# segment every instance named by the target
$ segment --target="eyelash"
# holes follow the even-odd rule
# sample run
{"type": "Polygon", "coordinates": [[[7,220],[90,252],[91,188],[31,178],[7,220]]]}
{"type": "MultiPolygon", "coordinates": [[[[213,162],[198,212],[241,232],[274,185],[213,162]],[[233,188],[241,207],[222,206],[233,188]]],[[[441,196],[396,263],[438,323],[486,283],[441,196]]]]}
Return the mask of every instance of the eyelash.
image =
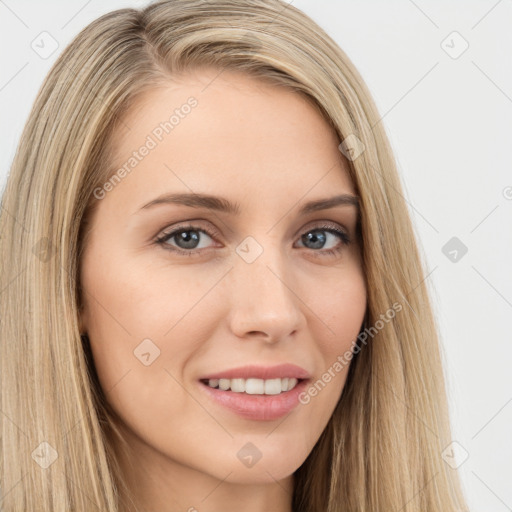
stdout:
{"type": "MultiPolygon", "coordinates": [[[[181,255],[192,257],[203,251],[209,249],[196,249],[186,250],[170,246],[166,242],[181,232],[192,231],[196,231],[204,233],[213,239],[221,235],[214,229],[208,230],[189,224],[190,225],[180,226],[169,233],[164,233],[160,236],[156,238],[155,243],[161,246],[165,249],[181,255]]],[[[313,252],[318,252],[322,257],[337,255],[342,249],[350,244],[351,240],[347,233],[343,231],[331,224],[322,224],[306,230],[303,234],[316,231],[325,231],[338,236],[342,243],[333,249],[319,250],[312,249],[313,252]]]]}

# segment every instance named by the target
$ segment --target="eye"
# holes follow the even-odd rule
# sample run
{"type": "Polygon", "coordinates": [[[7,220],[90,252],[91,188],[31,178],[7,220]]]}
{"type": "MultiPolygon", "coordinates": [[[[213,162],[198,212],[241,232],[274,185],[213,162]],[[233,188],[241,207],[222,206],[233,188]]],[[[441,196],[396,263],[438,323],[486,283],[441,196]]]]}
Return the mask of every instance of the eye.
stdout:
{"type": "Polygon", "coordinates": [[[323,225],[314,227],[308,230],[301,236],[300,241],[306,248],[323,249],[322,251],[313,251],[323,255],[333,255],[342,251],[342,249],[350,244],[351,240],[346,232],[331,224],[325,224],[323,225]],[[325,244],[329,244],[329,241],[335,245],[330,248],[325,249],[325,244]],[[336,244],[336,237],[340,241],[336,244]]]}
{"type": "MultiPolygon", "coordinates": [[[[195,225],[189,224],[190,225],[180,226],[168,233],[164,233],[154,241],[167,250],[180,254],[190,256],[196,255],[204,250],[208,250],[207,242],[204,238],[214,239],[221,236],[218,232],[212,229],[208,230],[195,225]],[[174,240],[174,243],[168,243],[174,240]]],[[[314,226],[303,233],[299,240],[304,248],[310,249],[319,256],[327,256],[337,254],[350,244],[351,240],[347,233],[335,224],[325,223],[321,225],[314,226]],[[325,245],[330,245],[331,247],[324,249],[325,245]]]]}
{"type": "Polygon", "coordinates": [[[200,243],[204,237],[211,238],[219,235],[215,232],[210,232],[197,226],[191,225],[182,226],[172,231],[157,238],[156,243],[160,244],[166,249],[190,256],[195,254],[197,250],[204,249],[204,247],[199,247],[200,243]],[[175,247],[167,242],[175,238],[176,247],[175,247]]]}

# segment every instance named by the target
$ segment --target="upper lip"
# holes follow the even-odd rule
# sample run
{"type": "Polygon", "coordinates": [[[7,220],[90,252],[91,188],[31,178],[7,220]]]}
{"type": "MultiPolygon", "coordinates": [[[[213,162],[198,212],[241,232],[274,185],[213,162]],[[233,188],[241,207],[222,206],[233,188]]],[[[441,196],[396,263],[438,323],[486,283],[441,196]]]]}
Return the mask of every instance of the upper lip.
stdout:
{"type": "Polygon", "coordinates": [[[303,368],[294,364],[287,363],[271,366],[264,366],[252,365],[224,370],[202,377],[201,380],[218,379],[230,379],[239,378],[243,379],[256,378],[262,379],[285,378],[310,379],[310,374],[303,368]]]}

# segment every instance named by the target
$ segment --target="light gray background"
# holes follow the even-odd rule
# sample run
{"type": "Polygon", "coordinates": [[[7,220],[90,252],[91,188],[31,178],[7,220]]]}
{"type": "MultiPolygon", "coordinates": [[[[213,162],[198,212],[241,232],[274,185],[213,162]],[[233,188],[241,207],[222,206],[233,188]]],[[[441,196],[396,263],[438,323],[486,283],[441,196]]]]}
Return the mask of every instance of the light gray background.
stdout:
{"type": "MultiPolygon", "coordinates": [[[[441,332],[453,426],[454,452],[447,451],[448,462],[459,467],[471,511],[512,511],[512,337],[509,330],[512,313],[512,189],[511,155],[512,115],[512,4],[511,0],[459,1],[393,0],[388,2],[344,0],[293,0],[293,4],[310,15],[338,42],[361,72],[375,98],[397,158],[407,200],[428,266],[428,280],[441,332]],[[456,245],[442,249],[452,237],[457,237],[456,245]],[[469,249],[461,257],[460,241],[469,249]]],[[[105,12],[148,2],[84,0],[52,1],[0,0],[1,73],[0,78],[0,177],[3,187],[19,136],[39,86],[59,53],[84,26],[105,12]],[[41,32],[46,31],[58,42],[58,49],[44,60],[30,46],[41,41],[41,32]]]]}

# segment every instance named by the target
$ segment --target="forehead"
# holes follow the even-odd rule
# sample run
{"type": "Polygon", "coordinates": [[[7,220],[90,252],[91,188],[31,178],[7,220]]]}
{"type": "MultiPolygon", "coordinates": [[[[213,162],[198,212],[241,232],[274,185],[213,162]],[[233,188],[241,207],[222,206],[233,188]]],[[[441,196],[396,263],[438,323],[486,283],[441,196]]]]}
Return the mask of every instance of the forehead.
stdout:
{"type": "Polygon", "coordinates": [[[180,75],[175,81],[145,93],[125,116],[114,137],[114,169],[124,166],[129,170],[129,174],[118,187],[138,202],[138,197],[171,190],[204,192],[213,190],[217,193],[227,195],[233,190],[266,194],[287,194],[296,201],[313,187],[318,194],[331,192],[333,188],[346,192],[354,192],[348,171],[348,165],[338,148],[339,138],[310,99],[285,87],[279,87],[240,73],[225,70],[221,72],[207,68],[180,75]],[[143,146],[150,147],[143,158],[139,157],[132,168],[126,165],[143,146]]]}

